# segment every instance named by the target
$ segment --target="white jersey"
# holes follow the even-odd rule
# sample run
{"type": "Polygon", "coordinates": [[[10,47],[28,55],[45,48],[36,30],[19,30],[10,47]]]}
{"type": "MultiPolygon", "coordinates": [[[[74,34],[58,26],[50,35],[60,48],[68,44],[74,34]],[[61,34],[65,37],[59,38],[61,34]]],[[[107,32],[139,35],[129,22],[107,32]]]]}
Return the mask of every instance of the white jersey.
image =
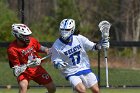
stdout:
{"type": "Polygon", "coordinates": [[[72,40],[72,42],[67,44],[66,44],[59,39],[57,39],[54,43],[52,47],[52,56],[51,58],[52,62],[56,62],[54,63],[61,62],[67,62],[68,64],[67,68],[63,70],[61,70],[62,74],[67,78],[72,75],[77,74],[77,75],[81,73],[82,72],[92,71],[90,69],[90,65],[88,56],[86,52],[86,51],[90,50],[94,50],[94,48],[96,44],[96,43],[90,41],[85,37],[81,35],[73,35],[72,40]]]}

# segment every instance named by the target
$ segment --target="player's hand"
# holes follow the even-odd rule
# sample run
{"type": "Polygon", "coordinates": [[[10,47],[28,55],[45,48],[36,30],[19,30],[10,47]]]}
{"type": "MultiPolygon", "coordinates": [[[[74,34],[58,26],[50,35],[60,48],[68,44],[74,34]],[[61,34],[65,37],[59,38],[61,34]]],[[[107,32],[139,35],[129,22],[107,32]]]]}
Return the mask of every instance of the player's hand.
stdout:
{"type": "Polygon", "coordinates": [[[102,39],[101,41],[101,45],[104,49],[108,49],[110,46],[109,39],[107,37],[106,39],[102,39]]]}
{"type": "Polygon", "coordinates": [[[28,60],[27,66],[29,67],[33,67],[37,66],[41,64],[41,59],[40,58],[36,58],[32,60],[28,60]]]}
{"type": "Polygon", "coordinates": [[[59,62],[55,64],[54,63],[55,68],[60,69],[58,70],[62,70],[66,69],[67,65],[68,67],[68,63],[66,62],[59,62]]]}
{"type": "Polygon", "coordinates": [[[26,70],[27,66],[26,65],[23,65],[19,66],[14,66],[13,69],[14,75],[17,77],[26,70]]]}
{"type": "Polygon", "coordinates": [[[51,53],[51,48],[47,48],[46,47],[45,52],[47,55],[51,55],[52,51],[51,53]]]}
{"type": "Polygon", "coordinates": [[[41,59],[40,58],[36,58],[35,61],[35,65],[40,65],[41,63],[41,59]]]}

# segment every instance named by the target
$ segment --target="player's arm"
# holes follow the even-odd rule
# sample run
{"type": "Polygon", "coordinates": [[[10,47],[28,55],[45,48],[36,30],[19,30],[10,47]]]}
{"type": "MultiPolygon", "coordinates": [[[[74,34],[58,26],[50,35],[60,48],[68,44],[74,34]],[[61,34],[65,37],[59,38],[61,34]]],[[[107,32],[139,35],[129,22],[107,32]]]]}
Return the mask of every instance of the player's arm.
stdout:
{"type": "Polygon", "coordinates": [[[78,35],[78,37],[81,42],[81,43],[86,51],[90,50],[94,50],[92,51],[100,49],[100,45],[97,43],[92,42],[87,38],[81,35],[78,35]]]}
{"type": "Polygon", "coordinates": [[[57,50],[56,52],[56,50],[53,46],[51,50],[52,53],[51,60],[53,63],[55,68],[60,70],[65,69],[68,65],[68,63],[64,61],[63,60],[61,56],[60,58],[60,54],[59,54],[57,50]]]}
{"type": "Polygon", "coordinates": [[[109,42],[107,42],[104,40],[102,40],[97,43],[95,43],[91,41],[87,38],[81,35],[80,34],[80,38],[85,49],[86,50],[94,50],[92,51],[97,50],[99,50],[103,47],[109,47],[109,42]]]}
{"type": "Polygon", "coordinates": [[[47,47],[40,44],[37,39],[33,38],[32,37],[32,41],[37,52],[49,54],[50,52],[49,53],[50,50],[51,49],[47,47]]]}
{"type": "MultiPolygon", "coordinates": [[[[37,39],[33,38],[32,37],[32,41],[36,51],[40,53],[44,53],[48,55],[50,54],[50,48],[44,46],[39,43],[37,39]]],[[[37,66],[41,64],[43,62],[40,58],[39,55],[38,58],[33,59],[35,60],[28,60],[28,62],[26,63],[30,64],[27,66],[32,67],[37,66]]],[[[37,53],[37,55],[38,55],[38,54],[37,53]]]]}
{"type": "Polygon", "coordinates": [[[42,52],[46,53],[47,54],[51,54],[50,51],[52,49],[41,45],[39,50],[42,52]]]}
{"type": "Polygon", "coordinates": [[[10,66],[13,70],[13,74],[16,76],[18,76],[25,71],[27,67],[24,65],[20,65],[18,54],[16,53],[17,52],[12,49],[8,49],[7,54],[8,52],[8,57],[10,66]]]}

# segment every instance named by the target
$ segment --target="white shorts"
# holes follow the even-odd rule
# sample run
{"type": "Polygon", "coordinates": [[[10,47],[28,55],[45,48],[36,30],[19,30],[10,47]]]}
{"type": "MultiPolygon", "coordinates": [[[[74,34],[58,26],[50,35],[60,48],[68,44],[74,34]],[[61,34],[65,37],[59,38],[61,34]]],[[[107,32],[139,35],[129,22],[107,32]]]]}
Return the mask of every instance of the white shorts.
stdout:
{"type": "Polygon", "coordinates": [[[91,72],[91,73],[85,75],[75,76],[70,76],[69,79],[70,83],[74,88],[77,84],[82,83],[83,83],[87,89],[88,88],[89,88],[96,84],[98,82],[96,77],[94,73],[91,72]]]}

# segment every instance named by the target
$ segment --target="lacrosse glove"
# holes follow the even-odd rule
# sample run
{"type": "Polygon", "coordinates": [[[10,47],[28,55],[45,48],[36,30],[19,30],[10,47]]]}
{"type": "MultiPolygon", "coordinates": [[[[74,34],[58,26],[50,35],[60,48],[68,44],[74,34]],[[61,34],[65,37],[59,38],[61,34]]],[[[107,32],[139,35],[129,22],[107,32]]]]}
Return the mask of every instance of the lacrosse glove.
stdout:
{"type": "Polygon", "coordinates": [[[28,60],[27,65],[27,67],[33,67],[37,66],[41,64],[41,59],[40,58],[36,58],[32,60],[28,60]]]}
{"type": "Polygon", "coordinates": [[[58,63],[54,62],[54,67],[57,69],[62,70],[67,69],[65,68],[69,65],[68,64],[67,62],[61,62],[63,61],[59,62],[56,62],[58,63]]]}
{"type": "Polygon", "coordinates": [[[104,49],[108,49],[110,47],[109,38],[105,38],[107,39],[102,39],[100,43],[101,45],[104,49]]]}
{"type": "Polygon", "coordinates": [[[26,65],[22,65],[20,66],[14,66],[13,68],[13,72],[16,77],[17,77],[26,70],[27,66],[26,65]]]}

